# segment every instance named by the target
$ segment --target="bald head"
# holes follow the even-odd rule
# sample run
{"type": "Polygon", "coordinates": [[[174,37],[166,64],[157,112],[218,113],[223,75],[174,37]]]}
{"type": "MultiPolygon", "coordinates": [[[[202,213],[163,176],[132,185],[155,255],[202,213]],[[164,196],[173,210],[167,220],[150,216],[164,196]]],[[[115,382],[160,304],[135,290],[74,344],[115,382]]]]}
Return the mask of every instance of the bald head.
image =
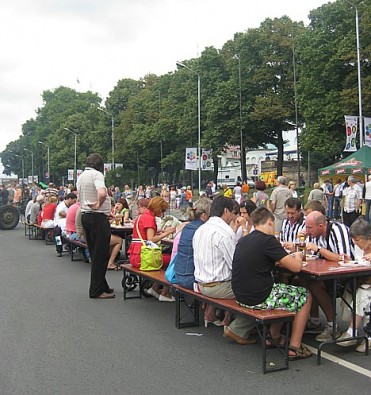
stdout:
{"type": "Polygon", "coordinates": [[[326,233],[326,217],[321,212],[317,211],[312,211],[314,212],[309,213],[306,218],[306,228],[307,232],[310,236],[315,237],[324,236],[326,233]]]}

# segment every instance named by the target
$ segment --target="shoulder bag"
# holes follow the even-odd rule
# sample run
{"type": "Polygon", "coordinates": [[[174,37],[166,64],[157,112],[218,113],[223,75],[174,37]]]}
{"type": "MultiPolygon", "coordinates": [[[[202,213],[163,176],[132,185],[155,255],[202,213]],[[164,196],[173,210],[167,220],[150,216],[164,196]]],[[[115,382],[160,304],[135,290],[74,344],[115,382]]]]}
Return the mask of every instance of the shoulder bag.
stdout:
{"type": "Polygon", "coordinates": [[[141,261],[140,270],[145,271],[153,271],[160,270],[162,266],[162,248],[154,243],[150,243],[148,246],[140,234],[138,223],[139,225],[140,216],[136,222],[136,229],[139,237],[142,243],[140,257],[141,255],[141,261]]]}

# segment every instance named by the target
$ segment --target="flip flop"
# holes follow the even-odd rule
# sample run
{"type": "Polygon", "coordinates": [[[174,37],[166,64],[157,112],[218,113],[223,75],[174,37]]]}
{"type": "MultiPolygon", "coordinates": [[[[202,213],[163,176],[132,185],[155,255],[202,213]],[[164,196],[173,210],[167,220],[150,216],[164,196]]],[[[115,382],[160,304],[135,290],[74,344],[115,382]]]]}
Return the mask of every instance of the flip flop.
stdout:
{"type": "Polygon", "coordinates": [[[297,347],[289,346],[289,353],[290,351],[296,354],[294,355],[289,355],[289,360],[291,361],[295,361],[301,359],[305,359],[310,357],[313,355],[311,351],[306,347],[302,345],[299,347],[297,347]]]}

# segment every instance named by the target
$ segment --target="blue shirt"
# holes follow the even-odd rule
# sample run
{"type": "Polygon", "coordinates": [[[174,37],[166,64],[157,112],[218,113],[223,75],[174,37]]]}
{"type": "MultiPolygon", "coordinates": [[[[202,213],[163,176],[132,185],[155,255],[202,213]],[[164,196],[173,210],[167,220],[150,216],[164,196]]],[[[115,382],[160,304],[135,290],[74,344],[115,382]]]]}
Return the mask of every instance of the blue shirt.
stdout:
{"type": "Polygon", "coordinates": [[[196,231],[204,222],[198,219],[191,222],[184,227],[180,238],[178,246],[178,250],[174,267],[175,275],[176,279],[176,283],[189,289],[193,289],[193,284],[195,280],[194,273],[194,255],[192,243],[193,237],[196,231]]]}

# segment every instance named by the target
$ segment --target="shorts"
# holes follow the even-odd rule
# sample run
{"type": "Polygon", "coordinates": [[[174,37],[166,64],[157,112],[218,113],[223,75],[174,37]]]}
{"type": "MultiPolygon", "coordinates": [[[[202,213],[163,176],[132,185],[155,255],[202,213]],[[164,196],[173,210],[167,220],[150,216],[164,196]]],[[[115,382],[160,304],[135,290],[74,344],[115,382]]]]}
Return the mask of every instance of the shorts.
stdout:
{"type": "Polygon", "coordinates": [[[253,309],[265,310],[278,309],[285,310],[291,312],[296,312],[300,311],[307,301],[308,294],[307,293],[307,289],[303,287],[294,286],[281,283],[274,283],[271,292],[267,299],[263,302],[257,305],[253,306],[249,306],[245,304],[241,303],[237,301],[237,303],[244,307],[247,307],[253,309]]]}

